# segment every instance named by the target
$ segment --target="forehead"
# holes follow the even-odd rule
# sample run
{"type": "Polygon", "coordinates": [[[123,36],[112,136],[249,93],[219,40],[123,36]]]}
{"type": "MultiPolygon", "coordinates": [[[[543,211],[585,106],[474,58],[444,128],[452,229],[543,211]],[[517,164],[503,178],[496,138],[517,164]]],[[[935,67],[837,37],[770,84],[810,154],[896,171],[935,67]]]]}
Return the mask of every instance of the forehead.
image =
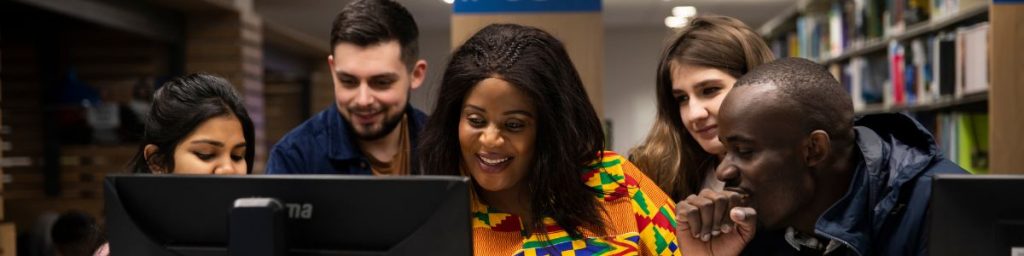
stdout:
{"type": "Polygon", "coordinates": [[[786,139],[791,136],[784,135],[799,135],[802,120],[799,110],[779,92],[777,87],[771,85],[738,86],[730,91],[720,108],[718,119],[720,126],[720,137],[727,138],[734,135],[738,135],[757,140],[763,140],[786,139]]]}
{"type": "Polygon", "coordinates": [[[336,71],[340,71],[352,74],[372,74],[389,72],[402,73],[398,71],[404,72],[405,66],[401,58],[401,46],[394,40],[364,46],[343,42],[335,46],[332,53],[336,71]]]}
{"type": "Polygon", "coordinates": [[[487,78],[477,83],[471,90],[464,104],[491,109],[502,110],[521,110],[533,112],[533,106],[530,99],[518,88],[504,80],[497,78],[487,78]]]}
{"type": "Polygon", "coordinates": [[[672,86],[674,90],[681,90],[688,89],[698,83],[706,80],[715,79],[733,81],[736,79],[720,69],[709,67],[677,62],[673,60],[670,65],[670,73],[672,80],[672,86]]]}
{"type": "Polygon", "coordinates": [[[209,118],[198,125],[183,141],[202,140],[212,140],[227,143],[231,143],[244,142],[243,129],[241,123],[238,118],[233,115],[222,115],[209,118]]]}

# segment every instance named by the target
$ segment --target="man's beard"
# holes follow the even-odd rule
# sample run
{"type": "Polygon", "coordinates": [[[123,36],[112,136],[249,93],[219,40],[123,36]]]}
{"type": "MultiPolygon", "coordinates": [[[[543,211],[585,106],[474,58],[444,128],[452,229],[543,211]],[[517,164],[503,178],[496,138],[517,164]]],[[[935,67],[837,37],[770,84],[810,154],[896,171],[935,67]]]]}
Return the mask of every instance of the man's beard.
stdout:
{"type": "Polygon", "coordinates": [[[372,127],[367,127],[368,130],[363,130],[355,129],[351,121],[347,122],[346,123],[359,139],[365,141],[372,141],[380,139],[386,136],[396,129],[401,122],[404,115],[404,111],[392,117],[385,116],[381,123],[380,129],[374,130],[373,131],[372,127]]]}

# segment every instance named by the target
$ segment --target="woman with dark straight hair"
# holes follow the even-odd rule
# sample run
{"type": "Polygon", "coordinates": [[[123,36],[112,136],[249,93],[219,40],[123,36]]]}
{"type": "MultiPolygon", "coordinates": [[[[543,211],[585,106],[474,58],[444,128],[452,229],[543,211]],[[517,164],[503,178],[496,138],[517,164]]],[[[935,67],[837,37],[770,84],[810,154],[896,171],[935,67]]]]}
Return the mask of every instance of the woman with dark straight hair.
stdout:
{"type": "Polygon", "coordinates": [[[542,30],[519,25],[499,24],[484,27],[454,52],[443,76],[438,101],[420,141],[421,168],[430,174],[470,176],[473,182],[473,232],[475,253],[479,255],[552,254],[617,251],[643,255],[678,255],[675,235],[674,204],[660,189],[624,158],[604,149],[602,126],[577,73],[561,42],[542,30]]]}
{"type": "Polygon", "coordinates": [[[254,155],[254,131],[253,124],[240,97],[227,80],[216,76],[205,74],[191,74],[170,80],[156,91],[149,113],[144,119],[144,133],[140,147],[130,164],[131,172],[142,173],[211,174],[251,174],[254,155]]]}

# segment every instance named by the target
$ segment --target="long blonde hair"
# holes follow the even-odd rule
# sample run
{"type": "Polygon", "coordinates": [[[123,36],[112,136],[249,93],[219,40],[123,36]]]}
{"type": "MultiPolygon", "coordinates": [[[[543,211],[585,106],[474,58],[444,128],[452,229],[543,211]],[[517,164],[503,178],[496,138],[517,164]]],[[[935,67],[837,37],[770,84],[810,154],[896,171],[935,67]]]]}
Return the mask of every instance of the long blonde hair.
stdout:
{"type": "Polygon", "coordinates": [[[760,36],[739,20],[730,17],[710,15],[696,17],[676,35],[664,49],[659,64],[656,84],[658,113],[655,122],[643,144],[630,150],[630,159],[662,189],[675,200],[683,200],[687,195],[697,193],[708,170],[713,170],[718,163],[717,157],[705,151],[694,139],[683,126],[678,104],[672,94],[671,66],[683,63],[718,69],[736,78],[740,77],[756,66],[772,61],[774,57],[770,49],[760,36]]]}

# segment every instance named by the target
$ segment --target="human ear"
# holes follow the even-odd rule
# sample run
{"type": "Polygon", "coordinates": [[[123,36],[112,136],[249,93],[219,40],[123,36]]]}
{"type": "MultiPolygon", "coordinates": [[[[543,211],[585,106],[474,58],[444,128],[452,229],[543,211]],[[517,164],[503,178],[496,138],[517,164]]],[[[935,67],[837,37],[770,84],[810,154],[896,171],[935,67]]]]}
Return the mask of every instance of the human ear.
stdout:
{"type": "Polygon", "coordinates": [[[805,162],[809,167],[816,167],[822,164],[826,159],[830,153],[831,145],[830,137],[827,132],[820,130],[816,130],[811,132],[808,138],[808,142],[805,146],[805,152],[804,156],[805,162]]]}
{"type": "Polygon", "coordinates": [[[411,89],[415,89],[421,86],[426,77],[427,67],[427,62],[424,60],[418,60],[414,65],[412,69],[411,78],[411,89]]]}
{"type": "Polygon", "coordinates": [[[157,158],[161,158],[154,155],[159,151],[159,147],[153,144],[147,144],[144,148],[143,152],[144,160],[146,161],[147,165],[152,173],[166,173],[167,171],[162,165],[157,162],[159,162],[157,158]]]}

